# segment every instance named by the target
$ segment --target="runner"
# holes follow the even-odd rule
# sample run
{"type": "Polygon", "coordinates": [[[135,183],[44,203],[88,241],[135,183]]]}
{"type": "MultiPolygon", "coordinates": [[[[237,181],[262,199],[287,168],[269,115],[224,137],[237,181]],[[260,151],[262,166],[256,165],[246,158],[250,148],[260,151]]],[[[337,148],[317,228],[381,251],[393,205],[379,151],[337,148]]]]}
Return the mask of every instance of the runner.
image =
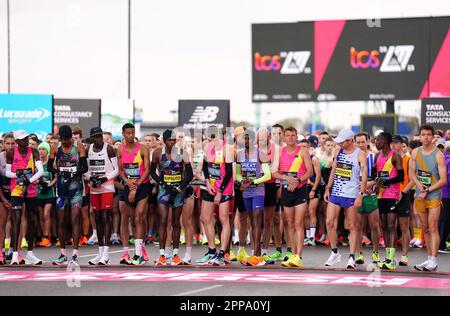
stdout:
{"type": "Polygon", "coordinates": [[[28,252],[25,260],[25,264],[36,265],[42,264],[42,260],[38,259],[33,253],[33,249],[36,235],[37,196],[37,182],[42,175],[44,171],[42,163],[39,158],[39,154],[37,149],[29,147],[28,133],[22,130],[18,130],[14,134],[17,146],[6,153],[6,176],[11,179],[11,187],[12,221],[12,228],[11,228],[13,255],[10,265],[18,265],[22,261],[18,253],[18,248],[22,210],[25,205],[27,220],[27,232],[26,237],[28,245],[28,252]]]}
{"type": "Polygon", "coordinates": [[[447,245],[448,236],[450,231],[450,140],[447,140],[444,145],[445,149],[445,153],[444,154],[446,162],[447,174],[447,184],[442,189],[443,205],[443,209],[440,220],[439,225],[440,239],[441,239],[439,248],[439,252],[444,253],[450,253],[450,249],[447,245]]]}
{"type": "Polygon", "coordinates": [[[85,148],[81,143],[74,142],[72,139],[72,131],[69,126],[64,125],[59,128],[59,134],[61,142],[61,146],[54,144],[51,148],[50,153],[50,157],[47,164],[48,171],[57,174],[57,200],[56,204],[58,220],[58,233],[60,245],[60,256],[52,263],[56,265],[68,264],[66,249],[67,233],[66,231],[67,227],[66,219],[70,212],[72,228],[73,252],[70,264],[78,265],[78,245],[80,233],[80,225],[82,198],[84,187],[82,179],[82,175],[87,171],[87,164],[85,148]],[[53,167],[56,162],[56,169],[53,167]]]}
{"type": "Polygon", "coordinates": [[[48,171],[48,163],[50,151],[50,145],[44,142],[39,145],[38,149],[40,154],[40,158],[44,168],[44,172],[38,184],[38,198],[39,216],[41,228],[43,233],[43,237],[41,241],[37,246],[44,247],[50,247],[51,245],[50,237],[51,231],[51,213],[52,209],[56,203],[56,199],[54,187],[56,184],[56,175],[48,171]]]}
{"type": "Polygon", "coordinates": [[[357,225],[356,220],[356,209],[361,207],[363,194],[366,190],[367,177],[366,156],[353,142],[354,134],[350,129],[343,129],[339,133],[335,140],[341,149],[335,151],[333,165],[329,180],[325,193],[325,199],[328,203],[326,221],[328,235],[332,252],[324,266],[331,266],[340,261],[341,256],[337,248],[337,222],[341,208],[344,208],[346,218],[350,232],[350,253],[347,268],[355,269],[355,259],[356,245],[360,238],[360,229],[357,225]]]}
{"type": "Polygon", "coordinates": [[[304,239],[304,218],[307,211],[307,202],[308,196],[306,183],[313,173],[313,168],[309,152],[297,144],[297,130],[293,127],[289,127],[284,130],[284,137],[287,147],[283,147],[280,154],[275,163],[277,171],[271,174],[274,178],[282,180],[281,203],[283,207],[287,225],[288,242],[293,249],[293,255],[281,264],[287,267],[291,266],[302,267],[302,255],[304,239]]]}
{"type": "Polygon", "coordinates": [[[117,156],[119,163],[119,174],[125,186],[123,192],[119,195],[120,207],[122,213],[121,232],[124,253],[121,259],[120,264],[126,264],[141,265],[148,261],[148,256],[145,249],[145,243],[143,243],[146,234],[145,227],[145,216],[148,196],[150,192],[149,174],[150,170],[149,165],[149,153],[145,146],[135,141],[135,126],[130,123],[125,123],[122,128],[122,134],[124,138],[124,142],[117,152],[117,156]],[[129,231],[128,227],[130,219],[134,219],[135,228],[135,254],[132,260],[130,260],[129,251],[129,231]]]}
{"type": "MultiPolygon", "coordinates": [[[[242,192],[245,208],[249,215],[251,226],[253,249],[253,255],[242,262],[244,265],[255,266],[261,266],[266,263],[261,254],[261,234],[264,206],[264,196],[265,192],[264,185],[266,181],[271,179],[270,167],[268,161],[267,148],[263,148],[261,152],[256,144],[256,134],[252,131],[248,129],[238,137],[244,137],[244,148],[238,148],[237,153],[236,173],[235,177],[236,181],[240,183],[240,189],[242,192]]],[[[263,134],[267,135],[267,130],[264,132],[260,131],[258,135],[263,134]]]]}
{"type": "Polygon", "coordinates": [[[419,130],[422,146],[414,150],[411,155],[410,172],[410,176],[416,185],[416,190],[414,206],[418,213],[422,228],[424,232],[427,247],[428,259],[420,264],[415,265],[415,269],[422,271],[437,271],[437,256],[439,244],[439,237],[438,224],[442,200],[442,188],[447,182],[447,173],[444,156],[432,143],[434,132],[434,128],[430,125],[422,125],[419,130]]]}
{"type": "Polygon", "coordinates": [[[410,181],[409,172],[409,166],[410,156],[405,154],[404,147],[405,143],[407,143],[404,138],[398,135],[395,135],[392,140],[392,148],[401,156],[402,160],[402,164],[404,172],[404,181],[400,185],[400,189],[401,197],[400,201],[396,204],[396,211],[398,218],[398,220],[402,235],[401,239],[402,241],[402,257],[398,264],[401,266],[408,266],[408,255],[410,239],[411,239],[410,232],[411,201],[412,195],[410,191],[414,183],[410,181]]]}
{"type": "MultiPolygon", "coordinates": [[[[324,141],[323,150],[322,146],[318,152],[320,152],[319,156],[321,171],[321,182],[320,186],[322,191],[322,195],[319,199],[320,203],[319,208],[317,214],[319,230],[321,235],[318,242],[328,246],[330,243],[327,237],[326,230],[326,212],[328,204],[324,199],[325,188],[329,180],[330,175],[334,158],[333,153],[335,147],[335,143],[333,139],[328,136],[324,141]]],[[[319,141],[324,137],[319,137],[319,141]]],[[[326,132],[321,132],[324,133],[329,134],[326,132]]]]}
{"type": "Polygon", "coordinates": [[[7,234],[7,228],[8,218],[10,218],[11,201],[10,180],[6,175],[6,153],[14,148],[16,144],[13,133],[4,134],[3,139],[3,149],[4,151],[0,153],[0,181],[1,185],[0,202],[0,242],[2,246],[2,251],[0,255],[0,265],[6,264],[6,260],[11,260],[12,258],[11,238],[10,234],[11,233],[7,234]]]}
{"type": "Polygon", "coordinates": [[[97,231],[99,250],[99,254],[94,258],[88,261],[90,265],[107,265],[109,262],[109,248],[111,233],[111,219],[113,204],[113,196],[115,191],[114,184],[114,179],[119,175],[117,158],[112,146],[103,141],[103,130],[99,127],[91,128],[90,137],[94,143],[88,147],[88,169],[87,176],[89,180],[91,199],[91,206],[92,210],[95,214],[95,220],[97,231]]]}
{"type": "Polygon", "coordinates": [[[152,179],[158,183],[158,203],[159,225],[158,233],[159,239],[160,254],[159,259],[155,261],[155,265],[166,265],[166,256],[165,249],[167,235],[166,232],[169,209],[172,208],[172,232],[173,252],[172,265],[181,265],[185,264],[179,256],[179,249],[181,226],[180,219],[187,187],[190,182],[193,178],[193,172],[188,150],[185,148],[179,148],[175,146],[176,138],[172,136],[172,130],[166,130],[163,134],[164,147],[158,148],[153,152],[150,171],[152,179]],[[158,167],[159,175],[155,172],[158,167]]]}
{"type": "MultiPolygon", "coordinates": [[[[150,183],[152,188],[150,195],[148,199],[147,222],[147,238],[146,242],[151,243],[156,240],[156,235],[154,230],[157,219],[157,199],[158,187],[156,182],[150,177],[150,183]]],[[[149,150],[149,160],[151,161],[154,150],[159,147],[158,139],[160,135],[155,133],[145,136],[145,142],[149,150]]]]}
{"type": "MultiPolygon", "coordinates": [[[[377,195],[373,190],[376,183],[375,180],[376,176],[375,155],[373,152],[369,152],[369,135],[363,132],[362,133],[356,134],[354,138],[357,146],[367,157],[367,174],[368,180],[366,190],[362,199],[362,205],[357,210],[357,217],[356,215],[357,226],[361,228],[361,237],[365,236],[363,233],[365,226],[364,224],[367,217],[371,234],[371,243],[373,248],[372,253],[372,262],[377,263],[380,261],[379,256],[380,223],[379,217],[378,202],[377,195]]],[[[356,251],[357,251],[355,262],[357,264],[364,264],[365,259],[362,250],[363,237],[357,241],[356,251]]]]}
{"type": "Polygon", "coordinates": [[[231,229],[229,219],[230,202],[233,194],[233,147],[220,137],[214,137],[210,143],[208,143],[205,149],[205,155],[203,163],[203,172],[205,177],[207,189],[201,192],[202,204],[200,219],[204,227],[208,242],[209,250],[204,256],[196,261],[197,264],[206,264],[211,263],[216,266],[220,266],[225,265],[224,256],[227,249],[231,233],[231,229]],[[219,209],[219,218],[222,225],[222,230],[220,238],[220,243],[221,247],[219,253],[216,255],[215,240],[215,215],[214,210],[217,205],[219,209]]]}

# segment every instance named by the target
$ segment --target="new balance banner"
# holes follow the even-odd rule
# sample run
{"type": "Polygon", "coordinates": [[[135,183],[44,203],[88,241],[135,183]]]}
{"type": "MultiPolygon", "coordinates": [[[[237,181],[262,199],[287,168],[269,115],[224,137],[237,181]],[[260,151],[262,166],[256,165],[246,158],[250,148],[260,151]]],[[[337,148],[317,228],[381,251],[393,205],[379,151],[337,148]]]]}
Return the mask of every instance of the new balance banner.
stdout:
{"type": "MultiPolygon", "coordinates": [[[[286,24],[273,24],[253,25],[253,101],[299,101],[316,100],[320,101],[417,99],[432,96],[450,96],[450,17],[430,18],[381,19],[379,27],[374,23],[370,23],[366,20],[305,22],[286,24]],[[289,74],[272,71],[277,65],[281,71],[283,63],[277,62],[281,58],[275,59],[269,55],[261,57],[261,51],[275,52],[277,49],[283,51],[288,47],[293,50],[305,50],[310,45],[312,67],[305,66],[309,73],[307,77],[305,73],[298,82],[296,89],[283,81],[289,74]],[[269,96],[284,93],[286,97],[275,99],[269,96]],[[272,76],[261,77],[262,70],[271,72],[272,76]],[[294,97],[294,90],[300,94],[294,97]],[[274,32],[278,32],[279,37],[274,36],[274,32]],[[280,42],[280,38],[289,42],[280,42]]],[[[305,58],[292,59],[297,71],[302,71],[305,58]]]]}
{"type": "Polygon", "coordinates": [[[90,129],[94,127],[100,126],[101,100],[97,99],[54,99],[54,123],[59,126],[64,125],[68,125],[72,127],[79,126],[82,130],[83,138],[89,137],[90,129]]]}
{"type": "Polygon", "coordinates": [[[179,110],[178,108],[179,118],[178,125],[186,129],[205,129],[212,125],[214,125],[221,129],[224,129],[230,125],[230,100],[179,100],[179,110]]]}
{"type": "Polygon", "coordinates": [[[446,135],[448,130],[450,132],[450,98],[426,98],[422,99],[421,120],[421,124],[428,124],[432,125],[436,129],[443,130],[446,135]]]}
{"type": "Polygon", "coordinates": [[[18,94],[0,94],[0,133],[6,133],[18,130],[24,130],[29,133],[34,133],[42,140],[47,134],[52,132],[53,122],[53,95],[18,94]]]}
{"type": "Polygon", "coordinates": [[[381,114],[379,115],[361,115],[361,121],[360,123],[362,132],[366,132],[370,135],[374,135],[376,131],[380,130],[391,133],[392,135],[397,134],[398,116],[394,114],[381,114]]]}
{"type": "Polygon", "coordinates": [[[313,97],[312,93],[313,89],[313,65],[314,61],[313,57],[313,29],[314,25],[311,21],[310,23],[292,24],[256,24],[252,25],[252,44],[253,102],[310,101],[313,97]]]}

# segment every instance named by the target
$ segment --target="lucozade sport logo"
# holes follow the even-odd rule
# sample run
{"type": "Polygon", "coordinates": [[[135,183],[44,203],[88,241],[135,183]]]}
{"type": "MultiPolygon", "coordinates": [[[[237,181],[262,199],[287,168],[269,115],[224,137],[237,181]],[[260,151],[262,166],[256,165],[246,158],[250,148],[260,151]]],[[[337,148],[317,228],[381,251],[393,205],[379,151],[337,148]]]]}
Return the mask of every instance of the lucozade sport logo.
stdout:
{"type": "Polygon", "coordinates": [[[390,72],[415,71],[415,66],[408,63],[411,57],[415,48],[414,45],[392,45],[390,46],[380,46],[378,50],[357,50],[353,47],[350,48],[350,63],[353,69],[366,69],[370,68],[375,69],[379,68],[379,72],[390,72]],[[381,55],[384,54],[384,57],[381,55]]]}
{"type": "Polygon", "coordinates": [[[311,68],[306,66],[311,55],[311,51],[284,51],[277,55],[262,55],[258,52],[255,53],[254,58],[254,66],[257,71],[262,72],[278,72],[278,71],[282,74],[301,74],[299,73],[310,74],[311,72],[311,68]]]}

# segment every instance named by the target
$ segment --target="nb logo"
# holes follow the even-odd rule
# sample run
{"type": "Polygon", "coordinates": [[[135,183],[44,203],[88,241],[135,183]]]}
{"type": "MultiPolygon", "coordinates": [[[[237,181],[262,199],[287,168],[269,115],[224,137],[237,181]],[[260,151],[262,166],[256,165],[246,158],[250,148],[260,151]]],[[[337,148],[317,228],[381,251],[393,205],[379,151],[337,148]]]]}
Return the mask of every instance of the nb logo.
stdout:
{"type": "Polygon", "coordinates": [[[215,106],[207,106],[205,107],[201,106],[197,106],[194,112],[191,117],[190,116],[189,122],[193,123],[206,122],[212,122],[216,120],[217,118],[217,114],[219,111],[219,107],[215,106]]]}

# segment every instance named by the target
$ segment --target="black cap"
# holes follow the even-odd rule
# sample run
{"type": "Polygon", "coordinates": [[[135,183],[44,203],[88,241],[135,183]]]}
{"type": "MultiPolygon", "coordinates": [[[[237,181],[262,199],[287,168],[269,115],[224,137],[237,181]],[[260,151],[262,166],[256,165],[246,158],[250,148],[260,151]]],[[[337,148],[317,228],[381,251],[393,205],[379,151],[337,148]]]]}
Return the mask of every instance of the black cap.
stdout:
{"type": "Polygon", "coordinates": [[[101,127],[93,127],[95,128],[91,128],[90,133],[90,137],[92,137],[96,135],[103,135],[103,131],[102,131],[101,127]]]}
{"type": "Polygon", "coordinates": [[[318,144],[319,140],[317,136],[313,135],[312,135],[308,137],[308,140],[311,145],[313,148],[317,148],[318,146],[318,144]]]}
{"type": "Polygon", "coordinates": [[[399,142],[403,143],[404,141],[403,137],[399,135],[394,135],[392,139],[392,142],[399,142]]]}
{"type": "Polygon", "coordinates": [[[71,127],[67,125],[64,125],[59,128],[59,135],[62,140],[62,138],[67,139],[72,138],[72,131],[71,127]]]}
{"type": "Polygon", "coordinates": [[[167,129],[167,130],[164,131],[163,136],[163,141],[165,142],[169,139],[173,138],[172,135],[172,130],[167,129]]]}

